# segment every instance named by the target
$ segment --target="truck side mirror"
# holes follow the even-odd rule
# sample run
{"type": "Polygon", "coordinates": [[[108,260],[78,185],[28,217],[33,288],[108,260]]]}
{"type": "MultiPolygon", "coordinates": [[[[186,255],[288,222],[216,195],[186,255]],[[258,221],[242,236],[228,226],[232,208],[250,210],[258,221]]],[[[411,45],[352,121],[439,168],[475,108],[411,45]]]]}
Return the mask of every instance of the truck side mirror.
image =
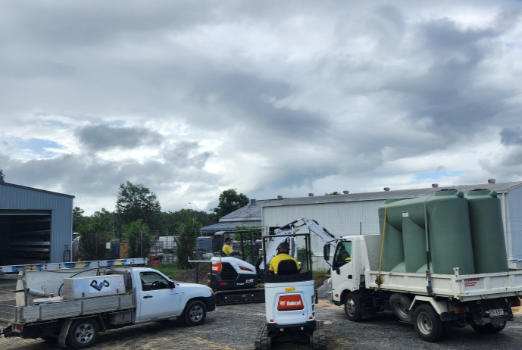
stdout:
{"type": "Polygon", "coordinates": [[[323,248],[323,256],[324,260],[328,262],[330,257],[330,244],[325,244],[323,248]]]}
{"type": "Polygon", "coordinates": [[[175,288],[175,283],[171,281],[169,281],[168,284],[169,288],[171,289],[175,288]]]}

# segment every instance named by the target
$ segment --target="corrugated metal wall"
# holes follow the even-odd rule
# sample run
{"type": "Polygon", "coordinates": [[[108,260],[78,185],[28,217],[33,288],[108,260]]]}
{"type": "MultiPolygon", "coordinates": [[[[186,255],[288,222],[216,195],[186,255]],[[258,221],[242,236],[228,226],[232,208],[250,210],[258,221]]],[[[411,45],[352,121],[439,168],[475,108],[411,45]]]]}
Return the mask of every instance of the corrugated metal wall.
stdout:
{"type": "MultiPolygon", "coordinates": [[[[291,206],[269,207],[264,207],[262,211],[262,216],[263,234],[267,234],[270,227],[276,227],[284,225],[294,220],[304,217],[314,219],[320,224],[333,234],[339,238],[346,235],[371,234],[379,234],[379,227],[378,208],[385,202],[382,200],[375,200],[373,201],[367,201],[340,203],[333,203],[291,206]]],[[[322,256],[324,243],[318,237],[312,236],[312,251],[317,258],[313,259],[314,269],[326,269],[329,267],[323,260],[322,256]]]]}
{"type": "Polygon", "coordinates": [[[0,209],[7,210],[49,210],[52,212],[51,231],[51,262],[59,262],[63,261],[64,249],[71,249],[72,221],[73,197],[34,190],[7,185],[0,184],[0,209]]]}

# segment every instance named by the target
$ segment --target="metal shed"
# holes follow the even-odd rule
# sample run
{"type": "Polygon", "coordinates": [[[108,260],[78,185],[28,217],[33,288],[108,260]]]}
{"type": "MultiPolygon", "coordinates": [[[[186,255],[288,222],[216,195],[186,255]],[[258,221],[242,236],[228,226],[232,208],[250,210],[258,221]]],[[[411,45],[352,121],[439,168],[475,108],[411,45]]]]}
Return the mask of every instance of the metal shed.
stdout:
{"type": "Polygon", "coordinates": [[[8,183],[0,183],[0,265],[9,265],[69,261],[71,257],[72,213],[74,196],[8,183]]]}
{"type": "MultiPolygon", "coordinates": [[[[501,202],[508,261],[511,268],[522,268],[522,182],[496,183],[492,181],[489,183],[483,184],[442,187],[436,186],[429,188],[375,192],[320,196],[313,196],[294,198],[284,198],[267,203],[262,209],[262,216],[263,234],[267,234],[275,228],[302,217],[306,217],[314,219],[338,237],[346,235],[369,234],[376,234],[380,232],[377,210],[387,199],[404,199],[428,195],[445,188],[455,188],[463,192],[483,187],[498,192],[501,202]]],[[[312,238],[312,248],[316,257],[322,257],[322,243],[316,238],[312,238]]],[[[320,266],[325,266],[320,258],[313,262],[320,266]]]]}

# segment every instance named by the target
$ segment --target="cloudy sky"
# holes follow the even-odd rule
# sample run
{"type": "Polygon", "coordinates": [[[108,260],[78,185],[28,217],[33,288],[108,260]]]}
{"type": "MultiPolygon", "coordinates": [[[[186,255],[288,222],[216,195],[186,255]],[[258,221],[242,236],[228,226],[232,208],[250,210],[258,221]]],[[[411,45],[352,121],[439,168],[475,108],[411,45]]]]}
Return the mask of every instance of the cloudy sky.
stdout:
{"type": "Polygon", "coordinates": [[[104,207],[113,210],[119,184],[127,180],[143,184],[156,193],[165,211],[187,207],[210,209],[223,189],[235,188],[253,198],[287,197],[346,190],[354,192],[430,186],[434,181],[442,185],[482,183],[492,177],[502,182],[522,179],[522,2],[518,1],[395,1],[391,2],[305,1],[52,1],[3,3],[0,18],[0,168],[6,172],[6,181],[76,195],[75,204],[90,212],[104,207]]]}

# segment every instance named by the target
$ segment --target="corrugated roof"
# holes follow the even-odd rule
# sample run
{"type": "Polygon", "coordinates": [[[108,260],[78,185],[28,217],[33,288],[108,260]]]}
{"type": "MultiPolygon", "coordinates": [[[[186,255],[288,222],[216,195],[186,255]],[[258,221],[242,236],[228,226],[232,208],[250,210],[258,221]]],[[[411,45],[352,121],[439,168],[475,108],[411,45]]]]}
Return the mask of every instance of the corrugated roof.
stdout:
{"type": "Polygon", "coordinates": [[[253,206],[250,202],[249,204],[230,213],[220,218],[219,222],[232,221],[241,221],[260,220],[262,213],[262,207],[271,202],[276,200],[274,199],[269,199],[265,200],[256,200],[253,206]]]}
{"type": "Polygon", "coordinates": [[[4,183],[0,183],[0,186],[4,186],[22,189],[39,192],[55,195],[67,197],[71,198],[75,198],[75,196],[61,193],[44,190],[15,184],[2,182],[4,183]]]}
{"type": "Polygon", "coordinates": [[[479,188],[493,190],[499,193],[504,193],[517,187],[522,186],[522,181],[510,182],[506,183],[466,185],[452,186],[432,188],[410,189],[390,191],[374,192],[333,195],[306,197],[288,198],[273,200],[263,206],[269,207],[299,205],[306,205],[330,203],[352,202],[363,201],[378,200],[412,198],[430,194],[443,189],[456,189],[460,191],[467,191],[479,188]]]}
{"type": "Polygon", "coordinates": [[[221,222],[201,228],[201,231],[221,231],[221,230],[225,231],[234,230],[234,228],[241,226],[246,227],[250,227],[261,226],[261,220],[256,220],[254,221],[239,221],[221,222]]]}

